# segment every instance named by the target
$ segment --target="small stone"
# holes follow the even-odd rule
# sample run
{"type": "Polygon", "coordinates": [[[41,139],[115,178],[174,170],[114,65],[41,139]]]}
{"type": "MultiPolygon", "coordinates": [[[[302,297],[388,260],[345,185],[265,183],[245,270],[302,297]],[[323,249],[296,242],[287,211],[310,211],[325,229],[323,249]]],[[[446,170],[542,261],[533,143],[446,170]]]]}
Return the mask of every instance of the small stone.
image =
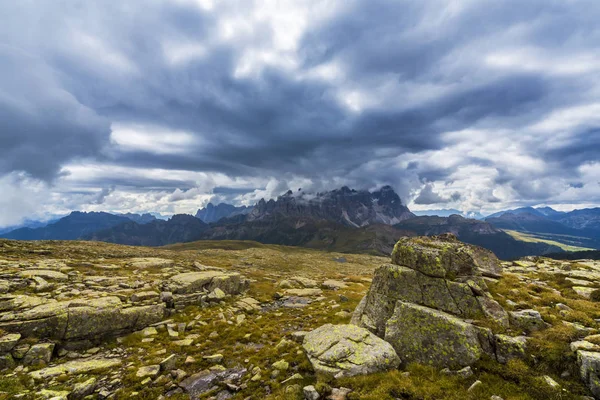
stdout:
{"type": "Polygon", "coordinates": [[[223,355],[221,354],[213,354],[215,355],[204,356],[203,359],[212,363],[220,363],[223,359],[223,355]]]}
{"type": "Polygon", "coordinates": [[[173,327],[169,325],[167,325],[167,331],[170,338],[178,338],[179,336],[179,332],[173,329],[173,327]]]}
{"type": "Polygon", "coordinates": [[[553,379],[550,376],[546,375],[543,377],[546,383],[553,389],[555,389],[555,390],[560,388],[560,384],[559,384],[553,379]]]}
{"type": "Polygon", "coordinates": [[[295,380],[301,380],[305,378],[301,375],[302,374],[296,373],[290,377],[281,382],[283,384],[284,384],[290,381],[295,380]]]}
{"type": "Polygon", "coordinates": [[[44,365],[50,362],[55,345],[54,343],[40,343],[32,346],[27,353],[23,359],[23,365],[44,365]]]}
{"type": "Polygon", "coordinates": [[[352,392],[352,390],[348,388],[340,387],[342,388],[334,388],[333,387],[331,395],[327,398],[330,400],[346,400],[348,395],[348,394],[352,392]]]}
{"type": "Polygon", "coordinates": [[[272,367],[277,370],[282,371],[287,371],[289,367],[289,363],[283,359],[272,364],[272,367]]]}
{"type": "Polygon", "coordinates": [[[480,380],[476,380],[467,390],[467,392],[470,393],[474,391],[483,384],[482,383],[480,380]]]}
{"type": "Polygon", "coordinates": [[[214,331],[209,334],[209,338],[212,339],[218,338],[219,336],[218,332],[214,331]]]}
{"type": "Polygon", "coordinates": [[[195,358],[191,356],[187,356],[184,362],[186,364],[191,364],[196,362],[196,359],[195,358]]]}
{"type": "Polygon", "coordinates": [[[303,390],[304,399],[307,400],[317,400],[321,397],[320,396],[316,389],[313,385],[309,385],[304,387],[303,390]]]}
{"type": "Polygon", "coordinates": [[[473,374],[473,372],[470,366],[468,366],[466,367],[461,369],[456,372],[456,375],[461,377],[462,378],[467,378],[472,376],[473,374]]]}
{"type": "Polygon", "coordinates": [[[510,325],[518,329],[520,329],[528,333],[545,329],[549,326],[542,318],[538,311],[531,309],[526,310],[509,312],[510,325]]]}
{"type": "Polygon", "coordinates": [[[224,291],[219,288],[215,288],[212,292],[208,294],[208,300],[211,301],[217,301],[225,299],[227,295],[226,294],[224,291]]]}
{"type": "Polygon", "coordinates": [[[150,365],[148,366],[144,366],[138,369],[137,373],[136,371],[136,376],[139,378],[151,377],[152,378],[156,377],[160,372],[160,366],[158,365],[150,365]]]}
{"type": "Polygon", "coordinates": [[[190,338],[186,339],[171,342],[175,345],[185,347],[191,346],[193,342],[193,339],[190,338]]]}
{"type": "Polygon", "coordinates": [[[296,331],[291,334],[292,339],[297,342],[300,343],[302,343],[304,339],[308,332],[306,331],[296,331]]]}
{"type": "Polygon", "coordinates": [[[157,335],[158,333],[157,329],[154,327],[148,327],[142,330],[142,335],[146,337],[151,336],[157,335]]]}
{"type": "Polygon", "coordinates": [[[1,337],[0,338],[0,354],[6,353],[10,352],[14,348],[21,337],[21,334],[17,333],[12,333],[14,334],[8,334],[1,337]]]}
{"type": "Polygon", "coordinates": [[[68,396],[68,400],[79,400],[93,393],[96,387],[96,378],[91,378],[86,381],[81,383],[77,383],[73,388],[71,392],[68,396]]]}
{"type": "Polygon", "coordinates": [[[171,370],[175,369],[178,360],[178,356],[175,354],[170,355],[170,356],[163,360],[159,363],[160,369],[160,371],[165,372],[171,371],[171,370]]]}

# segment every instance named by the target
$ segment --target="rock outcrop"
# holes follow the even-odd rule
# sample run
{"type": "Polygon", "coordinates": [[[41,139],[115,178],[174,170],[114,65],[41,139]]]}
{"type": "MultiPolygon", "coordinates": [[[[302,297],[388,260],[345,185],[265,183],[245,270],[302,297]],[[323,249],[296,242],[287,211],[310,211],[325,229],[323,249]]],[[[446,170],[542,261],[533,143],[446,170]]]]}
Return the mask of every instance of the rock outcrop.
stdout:
{"type": "Polygon", "coordinates": [[[316,373],[340,378],[384,371],[398,367],[400,360],[391,345],[365,329],[352,325],[338,325],[326,324],[306,334],[303,342],[303,346],[316,373]]]}
{"type": "Polygon", "coordinates": [[[494,354],[494,338],[490,330],[476,325],[470,321],[488,319],[501,326],[507,327],[509,322],[508,314],[489,294],[484,276],[495,277],[501,275],[501,265],[495,256],[487,250],[461,243],[452,234],[433,237],[403,238],[396,245],[392,255],[393,264],[385,264],[375,271],[372,286],[353,314],[352,323],[369,330],[392,345],[404,363],[417,362],[452,368],[462,367],[472,364],[485,353],[494,354]]]}
{"type": "MultiPolygon", "coordinates": [[[[153,257],[129,258],[122,266],[90,264],[84,267],[95,272],[84,273],[67,266],[64,261],[47,259],[34,265],[5,262],[2,276],[5,289],[0,297],[0,369],[12,367],[17,363],[39,367],[49,365],[56,354],[65,349],[88,349],[102,344],[105,340],[133,332],[158,324],[178,309],[191,305],[205,307],[210,302],[219,302],[230,296],[239,294],[248,288],[249,281],[240,274],[213,267],[194,265],[194,269],[174,264],[173,260],[153,257]],[[54,288],[51,292],[39,290],[50,285],[54,288]]],[[[245,306],[254,309],[258,306],[246,300],[245,306]]]]}

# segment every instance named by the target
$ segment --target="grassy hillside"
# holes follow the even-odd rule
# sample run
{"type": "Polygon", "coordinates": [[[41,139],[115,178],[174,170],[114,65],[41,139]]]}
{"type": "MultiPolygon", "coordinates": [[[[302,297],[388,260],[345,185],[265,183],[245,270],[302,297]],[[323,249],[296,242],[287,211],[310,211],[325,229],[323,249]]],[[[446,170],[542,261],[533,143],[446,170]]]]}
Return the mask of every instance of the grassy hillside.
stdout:
{"type": "Polygon", "coordinates": [[[569,252],[582,251],[592,250],[594,249],[571,245],[548,239],[544,239],[543,235],[539,235],[531,233],[525,233],[517,231],[511,230],[503,230],[517,240],[525,242],[538,243],[543,243],[559,247],[565,251],[569,252]]]}

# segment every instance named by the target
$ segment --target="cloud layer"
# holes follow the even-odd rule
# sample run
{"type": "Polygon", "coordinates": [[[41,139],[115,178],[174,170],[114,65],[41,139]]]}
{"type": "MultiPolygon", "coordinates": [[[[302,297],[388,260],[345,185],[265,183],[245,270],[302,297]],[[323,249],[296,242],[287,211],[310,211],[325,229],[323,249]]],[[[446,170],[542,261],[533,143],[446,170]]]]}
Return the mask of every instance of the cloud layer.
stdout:
{"type": "Polygon", "coordinates": [[[372,0],[318,1],[218,1],[203,0],[98,2],[69,0],[55,4],[25,1],[0,3],[0,13],[10,16],[0,32],[0,191],[24,194],[4,196],[1,226],[20,218],[65,212],[70,209],[128,211],[190,212],[212,199],[251,204],[262,196],[273,197],[290,188],[321,190],[347,185],[367,189],[390,183],[414,209],[450,207],[468,211],[488,211],[520,204],[600,204],[600,27],[600,7],[595,0],[469,1],[434,0],[421,2],[372,0]],[[19,201],[33,186],[30,209],[19,201]]]}

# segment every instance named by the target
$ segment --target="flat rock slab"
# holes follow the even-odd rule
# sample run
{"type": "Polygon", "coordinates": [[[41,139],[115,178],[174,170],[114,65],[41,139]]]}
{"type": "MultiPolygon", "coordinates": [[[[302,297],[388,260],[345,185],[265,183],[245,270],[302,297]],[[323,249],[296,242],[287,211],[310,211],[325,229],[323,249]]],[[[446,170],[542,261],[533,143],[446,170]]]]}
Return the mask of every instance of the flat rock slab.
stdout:
{"type": "Polygon", "coordinates": [[[132,267],[139,268],[163,267],[172,265],[174,263],[173,260],[160,258],[150,257],[145,258],[130,258],[129,263],[132,267]]]}
{"type": "Polygon", "coordinates": [[[587,299],[589,299],[592,293],[598,289],[588,287],[578,286],[573,286],[572,288],[578,295],[587,299]]]}
{"type": "Polygon", "coordinates": [[[316,372],[338,378],[373,373],[397,368],[400,363],[400,359],[390,344],[379,338],[367,330],[353,325],[338,325],[326,324],[306,334],[303,343],[303,347],[316,372]]]}
{"type": "Polygon", "coordinates": [[[28,270],[20,272],[20,276],[27,278],[40,277],[45,279],[61,281],[67,281],[69,277],[65,274],[57,271],[50,270],[36,269],[34,270],[28,270]]]}
{"type": "Polygon", "coordinates": [[[40,380],[55,377],[64,374],[70,374],[74,375],[98,371],[104,369],[113,368],[121,365],[121,359],[87,359],[85,360],[79,360],[71,361],[55,366],[31,372],[30,375],[34,380],[40,380]]]}
{"type": "Polygon", "coordinates": [[[168,285],[171,291],[176,294],[186,294],[204,291],[211,291],[218,288],[227,294],[237,294],[246,287],[246,282],[239,273],[229,273],[221,271],[209,270],[193,272],[179,274],[171,277],[168,285]]]}
{"type": "Polygon", "coordinates": [[[304,297],[319,296],[323,293],[321,289],[315,288],[312,288],[308,289],[288,289],[284,291],[285,295],[292,296],[304,297]]]}
{"type": "Polygon", "coordinates": [[[322,283],[322,287],[327,288],[325,289],[337,290],[347,288],[347,284],[345,282],[336,280],[327,280],[322,283]]]}

